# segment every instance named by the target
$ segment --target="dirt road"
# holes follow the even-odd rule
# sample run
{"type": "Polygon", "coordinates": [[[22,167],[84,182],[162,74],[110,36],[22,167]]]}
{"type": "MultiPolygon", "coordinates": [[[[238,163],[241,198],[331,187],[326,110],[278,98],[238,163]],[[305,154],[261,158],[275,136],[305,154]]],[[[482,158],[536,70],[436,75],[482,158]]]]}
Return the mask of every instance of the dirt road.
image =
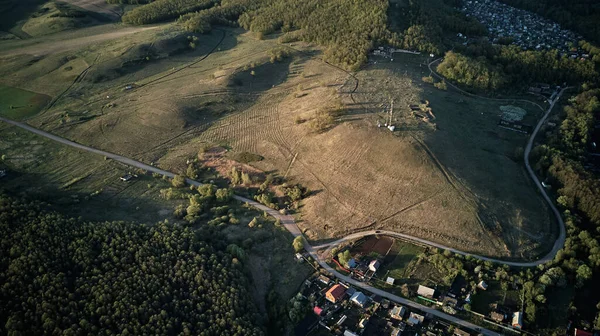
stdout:
{"type": "MultiPolygon", "coordinates": [[[[338,278],[357,287],[379,295],[393,301],[418,309],[467,328],[475,329],[480,327],[469,322],[461,320],[455,317],[434,309],[400,297],[355,280],[344,275],[336,271],[329,266],[323,258],[321,254],[317,253],[317,248],[313,247],[305,240],[305,248],[312,257],[326,270],[338,278]]],[[[157,173],[172,178],[176,175],[175,174],[143,163],[123,156],[89,147],[66,139],[35,128],[23,123],[14,121],[0,117],[0,121],[16,126],[31,132],[66,145],[103,156],[126,164],[130,166],[143,169],[153,173],[157,173]]],[[[282,224],[294,237],[303,235],[297,226],[293,217],[288,215],[283,215],[276,211],[254,201],[240,196],[235,195],[234,198],[239,201],[246,203],[260,210],[265,211],[270,215],[280,220],[282,224]]],[[[499,334],[489,330],[481,328],[481,333],[485,335],[491,335],[495,336],[499,334]]],[[[186,182],[192,185],[198,186],[202,183],[186,178],[186,182]]],[[[375,234],[376,232],[369,231],[364,234],[375,234]]],[[[433,245],[434,243],[422,240],[423,243],[427,243],[433,245]]],[[[413,239],[419,238],[407,236],[413,239]]]]}
{"type": "Polygon", "coordinates": [[[9,42],[3,44],[0,53],[0,57],[5,56],[11,56],[25,54],[40,56],[76,49],[92,44],[103,42],[109,40],[118,38],[139,32],[155,29],[161,26],[139,27],[123,27],[116,25],[108,25],[115,28],[111,31],[107,31],[105,26],[102,31],[97,27],[80,29],[77,33],[80,37],[68,38],[74,34],[71,32],[59,33],[46,37],[28,39],[23,41],[9,42]],[[88,31],[92,34],[85,37],[84,31],[88,31]]]}
{"type": "MultiPolygon", "coordinates": [[[[524,154],[525,164],[531,177],[550,206],[558,220],[560,228],[560,233],[551,252],[539,260],[531,262],[513,262],[498,260],[461,251],[419,238],[395,232],[374,230],[362,232],[350,235],[332,243],[313,247],[305,239],[305,248],[312,257],[326,270],[337,278],[364,290],[388,299],[420,310],[456,324],[474,330],[480,330],[480,334],[497,336],[501,334],[480,327],[467,321],[462,320],[437,310],[400,297],[374,287],[366,283],[357,281],[338,272],[329,266],[323,256],[327,256],[330,248],[343,242],[368,235],[383,234],[393,236],[427,245],[449,250],[456,253],[511,266],[531,267],[539,265],[551,260],[564,243],[565,235],[564,223],[559,213],[532,170],[529,163],[529,155],[535,138],[542,125],[565,90],[567,88],[561,90],[539,122],[531,136],[524,154]],[[324,254],[316,252],[323,248],[327,248],[324,254]]],[[[100,155],[129,165],[172,178],[175,174],[123,156],[89,147],[40,130],[23,123],[17,122],[0,117],[0,121],[8,123],[63,144],[100,155]]],[[[279,219],[284,227],[295,237],[302,235],[292,216],[281,214],[277,211],[249,199],[235,195],[234,198],[239,201],[244,202],[260,210],[265,211],[270,215],[279,219]]],[[[190,179],[186,179],[187,183],[198,186],[202,183],[190,179]]]]}

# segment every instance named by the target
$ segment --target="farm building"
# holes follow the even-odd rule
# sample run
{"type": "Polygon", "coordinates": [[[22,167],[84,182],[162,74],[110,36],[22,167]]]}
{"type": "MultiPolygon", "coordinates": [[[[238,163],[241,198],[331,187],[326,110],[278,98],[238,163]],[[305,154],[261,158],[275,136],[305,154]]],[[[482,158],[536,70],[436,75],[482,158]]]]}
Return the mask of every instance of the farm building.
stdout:
{"type": "Polygon", "coordinates": [[[419,285],[417,292],[418,295],[428,298],[434,298],[435,294],[435,289],[430,288],[425,286],[419,285]]]}
{"type": "Polygon", "coordinates": [[[396,306],[391,310],[390,314],[391,318],[399,320],[403,320],[403,318],[406,313],[406,308],[402,306],[396,306]]]}
{"type": "Polygon", "coordinates": [[[345,289],[342,285],[338,284],[337,284],[333,286],[326,292],[326,299],[331,302],[333,303],[337,303],[342,300],[345,293],[345,289]]]}
{"type": "Polygon", "coordinates": [[[515,312],[513,315],[512,321],[512,325],[513,327],[521,329],[522,327],[522,315],[524,315],[520,312],[515,312]]]}
{"type": "Polygon", "coordinates": [[[378,260],[374,260],[369,263],[369,270],[373,271],[371,272],[376,272],[380,265],[380,262],[378,260]]]}
{"type": "Polygon", "coordinates": [[[361,307],[364,307],[367,303],[367,297],[361,292],[356,292],[351,298],[350,300],[357,305],[361,307]]]}

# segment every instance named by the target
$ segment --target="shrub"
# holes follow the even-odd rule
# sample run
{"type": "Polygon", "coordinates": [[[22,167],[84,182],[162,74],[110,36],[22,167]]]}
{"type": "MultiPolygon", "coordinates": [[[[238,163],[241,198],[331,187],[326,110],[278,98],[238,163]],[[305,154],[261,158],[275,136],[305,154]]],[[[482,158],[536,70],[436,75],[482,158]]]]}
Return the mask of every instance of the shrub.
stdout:
{"type": "Polygon", "coordinates": [[[298,252],[302,251],[304,248],[304,244],[303,237],[301,236],[297,236],[293,241],[293,243],[292,244],[295,251],[298,252]]]}
{"type": "Polygon", "coordinates": [[[177,175],[172,179],[171,184],[174,186],[172,187],[179,188],[183,187],[186,185],[186,181],[184,176],[182,175],[177,175]]]}
{"type": "Polygon", "coordinates": [[[445,81],[440,81],[442,82],[435,83],[434,86],[439,89],[444,91],[447,90],[447,85],[445,81]]]}

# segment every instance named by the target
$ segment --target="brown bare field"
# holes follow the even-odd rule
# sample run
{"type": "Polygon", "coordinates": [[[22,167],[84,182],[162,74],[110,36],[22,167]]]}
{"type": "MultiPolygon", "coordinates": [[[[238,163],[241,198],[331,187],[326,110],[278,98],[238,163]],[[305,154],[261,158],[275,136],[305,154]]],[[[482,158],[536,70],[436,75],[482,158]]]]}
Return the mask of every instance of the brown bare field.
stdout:
{"type": "MultiPolygon", "coordinates": [[[[462,96],[454,92],[438,90],[420,80],[426,74],[422,56],[397,56],[394,63],[381,59],[357,73],[358,86],[348,74],[321,61],[318,50],[308,45],[296,44],[289,57],[279,62],[269,63],[269,51],[280,46],[275,39],[258,40],[238,29],[216,30],[199,38],[196,50],[123,67],[123,58],[137,60],[131,54],[148,46],[170,50],[162,36],[178,36],[174,28],[163,27],[149,35],[145,32],[79,51],[71,62],[83,62],[77,67],[91,66],[84,76],[46,112],[32,119],[30,123],[80,142],[156,164],[164,168],[184,172],[185,162],[205,146],[222,146],[234,152],[248,152],[261,155],[265,160],[250,163],[255,169],[278,174],[307,187],[314,193],[301,204],[299,226],[310,240],[318,240],[341,236],[364,229],[380,228],[398,231],[445,244],[463,250],[498,257],[533,258],[553,243],[554,225],[542,201],[535,192],[515,155],[516,148],[525,144],[526,136],[496,127],[502,104],[462,96]],[[325,132],[317,132],[310,126],[316,112],[340,99],[346,105],[345,113],[325,132]],[[395,133],[376,125],[385,121],[384,108],[393,97],[395,133]],[[412,116],[409,106],[423,101],[431,108],[431,121],[412,116]],[[123,89],[130,82],[137,86],[130,90],[123,89]]],[[[10,81],[24,84],[30,73],[28,68],[66,56],[58,53],[28,67],[12,59],[18,74],[10,81]]],[[[69,78],[50,65],[45,80],[34,82],[33,87],[57,78],[53,95],[65,89],[69,78]]],[[[528,112],[527,122],[535,122],[538,112],[533,108],[514,103],[528,112]]]]}
{"type": "Polygon", "coordinates": [[[363,241],[360,245],[357,245],[352,248],[352,251],[363,255],[367,255],[372,252],[374,252],[382,256],[386,255],[394,243],[394,239],[387,237],[382,237],[370,236],[363,241]]]}

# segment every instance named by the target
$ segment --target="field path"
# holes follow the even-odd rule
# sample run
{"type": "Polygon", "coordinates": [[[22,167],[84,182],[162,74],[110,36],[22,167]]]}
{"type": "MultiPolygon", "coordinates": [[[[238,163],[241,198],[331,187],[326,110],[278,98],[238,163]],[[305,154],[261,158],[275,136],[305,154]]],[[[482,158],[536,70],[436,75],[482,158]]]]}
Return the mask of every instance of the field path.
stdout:
{"type": "MultiPolygon", "coordinates": [[[[355,233],[345,237],[333,243],[317,246],[320,248],[331,246],[353,239],[360,237],[378,234],[381,232],[415,242],[447,250],[466,256],[471,256],[483,260],[511,266],[524,267],[534,267],[552,260],[557,252],[561,249],[564,244],[566,235],[565,226],[560,214],[547,194],[532,169],[529,162],[529,155],[532,148],[534,139],[542,125],[552,110],[555,104],[559,99],[567,88],[564,88],[551,103],[545,114],[540,120],[530,138],[524,153],[524,160],[528,171],[533,181],[538,187],[544,198],[548,203],[557,219],[560,231],[559,236],[555,242],[551,251],[539,260],[526,262],[508,261],[491,258],[462,251],[440,244],[413,236],[388,231],[372,230],[355,233]]],[[[77,143],[38,129],[23,123],[14,121],[0,117],[0,121],[8,123],[39,135],[72,147],[97,154],[121,162],[130,166],[140,168],[153,173],[157,173],[172,178],[176,175],[175,174],[120,155],[100,150],[77,143]]],[[[296,236],[301,234],[295,223],[290,223],[286,227],[292,234],[296,236]]],[[[197,186],[201,184],[196,181],[187,179],[187,183],[197,186]]],[[[236,199],[245,201],[252,201],[236,196],[236,199]]],[[[289,221],[291,217],[285,216],[286,221],[289,221]]],[[[283,219],[280,215],[274,217],[283,219]]],[[[307,248],[313,248],[307,243],[307,248]]]]}
{"type": "Polygon", "coordinates": [[[155,29],[161,26],[129,27],[121,28],[117,26],[115,30],[107,32],[101,32],[88,36],[83,36],[70,39],[54,39],[61,33],[52,35],[49,37],[31,39],[15,42],[22,45],[15,45],[16,48],[0,51],[0,57],[28,54],[36,56],[42,56],[55,53],[62,52],[79,48],[92,44],[97,44],[109,40],[118,38],[139,32],[155,29]]]}

